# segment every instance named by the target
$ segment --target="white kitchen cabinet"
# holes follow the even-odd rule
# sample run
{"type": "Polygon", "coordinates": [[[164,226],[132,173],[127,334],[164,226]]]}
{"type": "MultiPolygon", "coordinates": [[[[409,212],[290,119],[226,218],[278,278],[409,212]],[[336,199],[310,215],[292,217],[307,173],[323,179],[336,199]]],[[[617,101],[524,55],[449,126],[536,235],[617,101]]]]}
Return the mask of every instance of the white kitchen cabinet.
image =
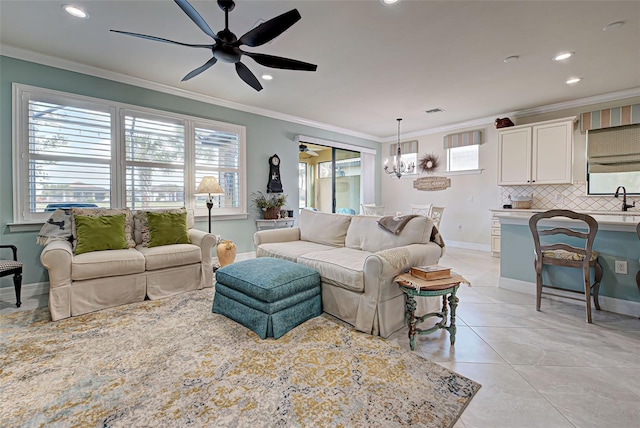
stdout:
{"type": "Polygon", "coordinates": [[[575,121],[575,117],[517,126],[503,129],[497,132],[499,136],[498,147],[499,154],[498,185],[566,184],[572,182],[573,144],[573,125],[575,121]]]}

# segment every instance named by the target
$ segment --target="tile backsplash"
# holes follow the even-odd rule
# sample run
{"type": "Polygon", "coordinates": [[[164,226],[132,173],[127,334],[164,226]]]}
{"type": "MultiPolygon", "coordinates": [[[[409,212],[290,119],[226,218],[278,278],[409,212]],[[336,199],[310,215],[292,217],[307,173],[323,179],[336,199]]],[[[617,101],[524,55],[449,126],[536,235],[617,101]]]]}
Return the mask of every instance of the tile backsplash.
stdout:
{"type": "MultiPolygon", "coordinates": [[[[549,209],[560,208],[578,211],[621,211],[622,198],[618,199],[611,196],[604,197],[594,196],[586,196],[585,188],[586,184],[584,182],[576,184],[548,185],[524,186],[504,186],[499,188],[499,196],[503,204],[509,204],[509,194],[513,197],[518,196],[526,196],[533,195],[532,209],[549,209]]],[[[628,201],[634,199],[627,197],[628,201]]]]}

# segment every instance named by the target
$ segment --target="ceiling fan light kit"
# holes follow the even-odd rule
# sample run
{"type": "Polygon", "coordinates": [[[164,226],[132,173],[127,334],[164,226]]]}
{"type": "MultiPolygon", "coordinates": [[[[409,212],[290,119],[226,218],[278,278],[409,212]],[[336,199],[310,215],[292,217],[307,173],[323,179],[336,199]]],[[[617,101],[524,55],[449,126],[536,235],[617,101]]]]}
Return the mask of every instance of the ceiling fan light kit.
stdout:
{"type": "Polygon", "coordinates": [[[305,71],[317,71],[317,65],[287,58],[253,52],[243,51],[239,46],[257,47],[269,42],[284,32],[302,18],[297,9],[293,9],[267,21],[250,30],[239,38],[229,30],[229,12],[235,8],[235,2],[231,0],[217,0],[218,5],[225,13],[225,28],[217,33],[213,31],[202,17],[187,0],[174,0],[186,15],[206,34],[214,40],[214,44],[194,44],[184,43],[149,35],[116,30],[109,31],[154,41],[177,45],[211,50],[213,56],[206,63],[185,75],[182,81],[186,81],[202,73],[219,61],[235,64],[236,72],[241,79],[257,91],[263,89],[257,78],[241,60],[242,55],[248,56],[261,65],[272,68],[305,71]]]}

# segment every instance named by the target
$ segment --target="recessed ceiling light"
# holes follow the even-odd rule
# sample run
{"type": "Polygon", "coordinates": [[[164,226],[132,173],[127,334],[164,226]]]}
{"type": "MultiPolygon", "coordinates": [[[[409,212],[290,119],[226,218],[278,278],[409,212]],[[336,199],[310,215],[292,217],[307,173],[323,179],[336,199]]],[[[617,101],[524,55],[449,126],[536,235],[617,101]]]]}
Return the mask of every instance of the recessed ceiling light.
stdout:
{"type": "Polygon", "coordinates": [[[508,63],[514,62],[520,59],[518,55],[511,55],[513,56],[509,56],[504,59],[503,62],[508,63]]]}
{"type": "Polygon", "coordinates": [[[77,6],[71,5],[63,5],[63,9],[69,14],[75,17],[82,18],[88,18],[89,16],[85,11],[77,6]]]}
{"type": "Polygon", "coordinates": [[[575,84],[581,81],[583,79],[579,77],[571,77],[573,78],[569,78],[566,82],[566,84],[571,85],[575,84]]]}
{"type": "Polygon", "coordinates": [[[388,6],[396,4],[400,2],[400,0],[380,0],[382,4],[388,6]]]}
{"type": "Polygon", "coordinates": [[[620,28],[624,25],[625,22],[623,21],[619,21],[608,24],[604,28],[603,26],[603,31],[611,31],[616,30],[620,28]]]}
{"type": "Polygon", "coordinates": [[[556,61],[562,61],[567,59],[573,56],[573,52],[559,52],[553,59],[556,61]]]}
{"type": "Polygon", "coordinates": [[[264,74],[260,77],[264,80],[272,80],[273,78],[273,76],[268,74],[264,74]]]}

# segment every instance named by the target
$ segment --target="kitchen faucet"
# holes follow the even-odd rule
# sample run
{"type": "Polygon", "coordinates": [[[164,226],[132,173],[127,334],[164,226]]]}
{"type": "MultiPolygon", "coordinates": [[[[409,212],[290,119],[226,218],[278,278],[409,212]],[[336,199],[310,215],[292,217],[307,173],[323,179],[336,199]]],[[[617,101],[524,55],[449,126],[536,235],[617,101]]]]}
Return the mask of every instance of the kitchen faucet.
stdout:
{"type": "Polygon", "coordinates": [[[635,206],[635,202],[634,200],[632,205],[627,204],[626,195],[626,190],[624,186],[618,186],[614,195],[615,198],[618,198],[620,189],[622,189],[623,195],[622,207],[622,211],[627,211],[629,207],[630,208],[636,207],[635,206]]]}

